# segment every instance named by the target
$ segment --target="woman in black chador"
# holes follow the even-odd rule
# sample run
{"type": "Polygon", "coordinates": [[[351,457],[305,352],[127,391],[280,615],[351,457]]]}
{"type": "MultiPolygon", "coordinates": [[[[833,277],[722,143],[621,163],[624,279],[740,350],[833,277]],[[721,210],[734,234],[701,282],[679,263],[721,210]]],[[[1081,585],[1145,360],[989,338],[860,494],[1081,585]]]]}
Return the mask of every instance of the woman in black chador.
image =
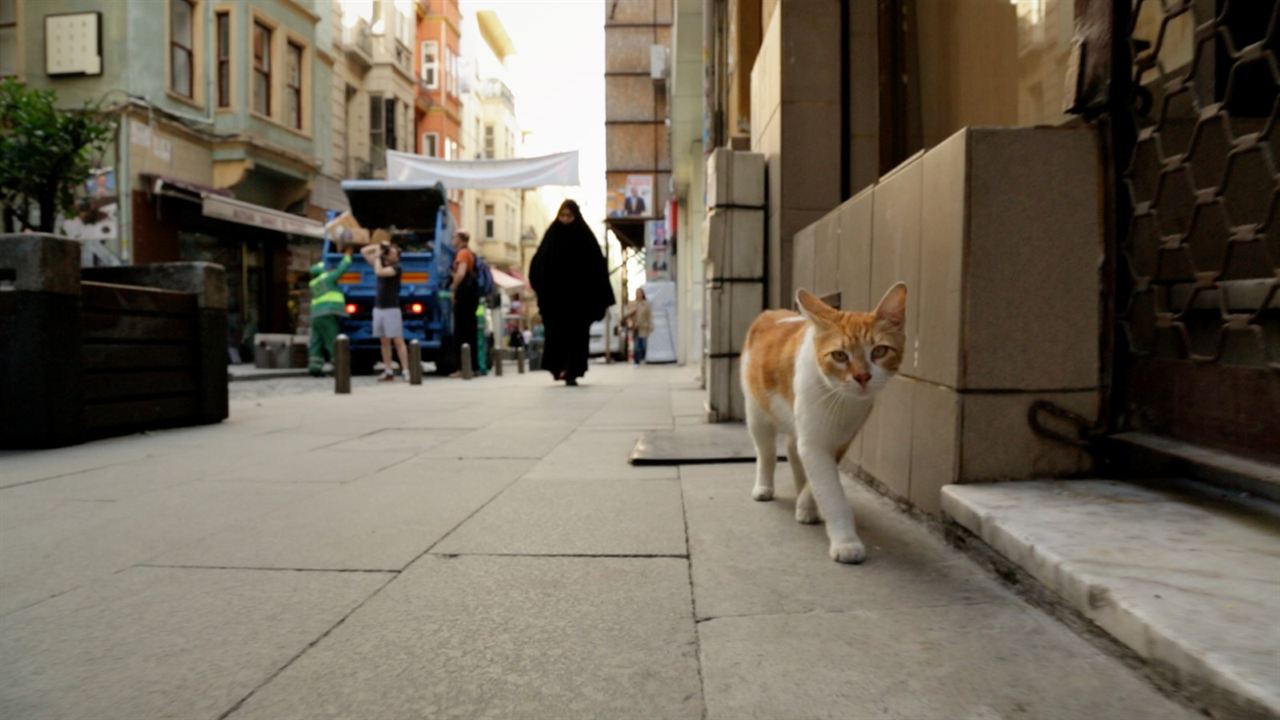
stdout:
{"type": "Polygon", "coordinates": [[[607,309],[615,303],[606,262],[595,236],[582,218],[577,203],[567,199],[560,207],[557,217],[546,231],[531,264],[530,281],[536,295],[545,330],[542,367],[570,386],[577,385],[577,379],[587,372],[589,330],[592,323],[603,318],[607,309]]]}

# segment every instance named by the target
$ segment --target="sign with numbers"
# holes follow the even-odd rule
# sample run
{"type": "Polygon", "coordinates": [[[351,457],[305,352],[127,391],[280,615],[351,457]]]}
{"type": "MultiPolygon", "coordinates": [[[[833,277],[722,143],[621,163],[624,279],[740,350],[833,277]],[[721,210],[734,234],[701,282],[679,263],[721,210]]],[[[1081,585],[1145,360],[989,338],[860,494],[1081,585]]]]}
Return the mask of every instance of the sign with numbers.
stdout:
{"type": "Polygon", "coordinates": [[[101,35],[100,28],[101,12],[83,12],[45,16],[46,73],[50,76],[81,75],[102,75],[101,35]]]}

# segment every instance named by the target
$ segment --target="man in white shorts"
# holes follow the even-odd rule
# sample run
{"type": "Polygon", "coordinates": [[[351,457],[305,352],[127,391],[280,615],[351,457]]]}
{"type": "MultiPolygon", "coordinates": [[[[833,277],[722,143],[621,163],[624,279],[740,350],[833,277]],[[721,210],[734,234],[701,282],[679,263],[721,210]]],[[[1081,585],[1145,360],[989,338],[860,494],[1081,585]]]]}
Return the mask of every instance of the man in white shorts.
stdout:
{"type": "Polygon", "coordinates": [[[400,255],[399,248],[391,242],[388,234],[381,230],[374,234],[380,241],[365,247],[362,252],[374,269],[377,281],[376,297],[372,320],[372,334],[380,339],[383,370],[378,382],[390,382],[396,380],[392,362],[391,345],[394,340],[404,378],[409,379],[409,364],[407,347],[403,337],[403,322],[400,304],[401,274],[400,255]]]}

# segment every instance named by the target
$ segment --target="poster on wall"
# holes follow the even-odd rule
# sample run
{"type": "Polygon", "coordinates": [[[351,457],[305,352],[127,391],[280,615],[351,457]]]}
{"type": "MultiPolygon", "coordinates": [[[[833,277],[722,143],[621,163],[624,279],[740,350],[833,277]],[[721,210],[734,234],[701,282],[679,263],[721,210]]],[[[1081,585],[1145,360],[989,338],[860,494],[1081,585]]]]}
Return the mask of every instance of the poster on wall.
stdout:
{"type": "Polygon", "coordinates": [[[672,279],[672,257],[670,239],[663,219],[645,222],[645,255],[646,275],[647,281],[668,281],[672,279]]]}
{"type": "Polygon", "coordinates": [[[653,206],[653,177],[649,175],[626,175],[624,184],[610,188],[608,194],[608,211],[609,217],[632,217],[637,218],[652,217],[658,212],[653,206]]]}
{"type": "Polygon", "coordinates": [[[88,180],[77,190],[74,213],[60,217],[58,230],[60,234],[83,241],[97,241],[105,246],[118,238],[118,201],[116,177],[114,168],[98,168],[93,170],[88,180]]]}

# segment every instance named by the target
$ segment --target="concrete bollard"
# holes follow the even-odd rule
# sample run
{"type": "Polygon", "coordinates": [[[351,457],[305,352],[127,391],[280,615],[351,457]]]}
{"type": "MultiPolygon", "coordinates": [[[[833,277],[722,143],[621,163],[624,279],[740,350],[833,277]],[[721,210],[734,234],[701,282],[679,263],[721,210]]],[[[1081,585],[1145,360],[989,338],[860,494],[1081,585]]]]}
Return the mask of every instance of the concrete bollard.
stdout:
{"type": "Polygon", "coordinates": [[[460,350],[460,368],[462,379],[472,379],[474,375],[474,369],[471,363],[471,345],[468,343],[462,343],[460,350]]]}
{"type": "Polygon", "coordinates": [[[411,385],[422,385],[421,345],[417,339],[410,341],[408,348],[409,364],[409,381],[411,385]]]}
{"type": "Polygon", "coordinates": [[[524,374],[526,371],[526,349],[523,347],[519,347],[516,352],[518,374],[524,374]]]}
{"type": "Polygon", "coordinates": [[[496,378],[503,376],[503,352],[500,348],[496,348],[492,354],[493,358],[493,365],[496,378]]]}
{"type": "Polygon", "coordinates": [[[336,394],[349,394],[351,390],[351,366],[350,343],[348,336],[340,333],[335,340],[334,374],[336,394]]]}

